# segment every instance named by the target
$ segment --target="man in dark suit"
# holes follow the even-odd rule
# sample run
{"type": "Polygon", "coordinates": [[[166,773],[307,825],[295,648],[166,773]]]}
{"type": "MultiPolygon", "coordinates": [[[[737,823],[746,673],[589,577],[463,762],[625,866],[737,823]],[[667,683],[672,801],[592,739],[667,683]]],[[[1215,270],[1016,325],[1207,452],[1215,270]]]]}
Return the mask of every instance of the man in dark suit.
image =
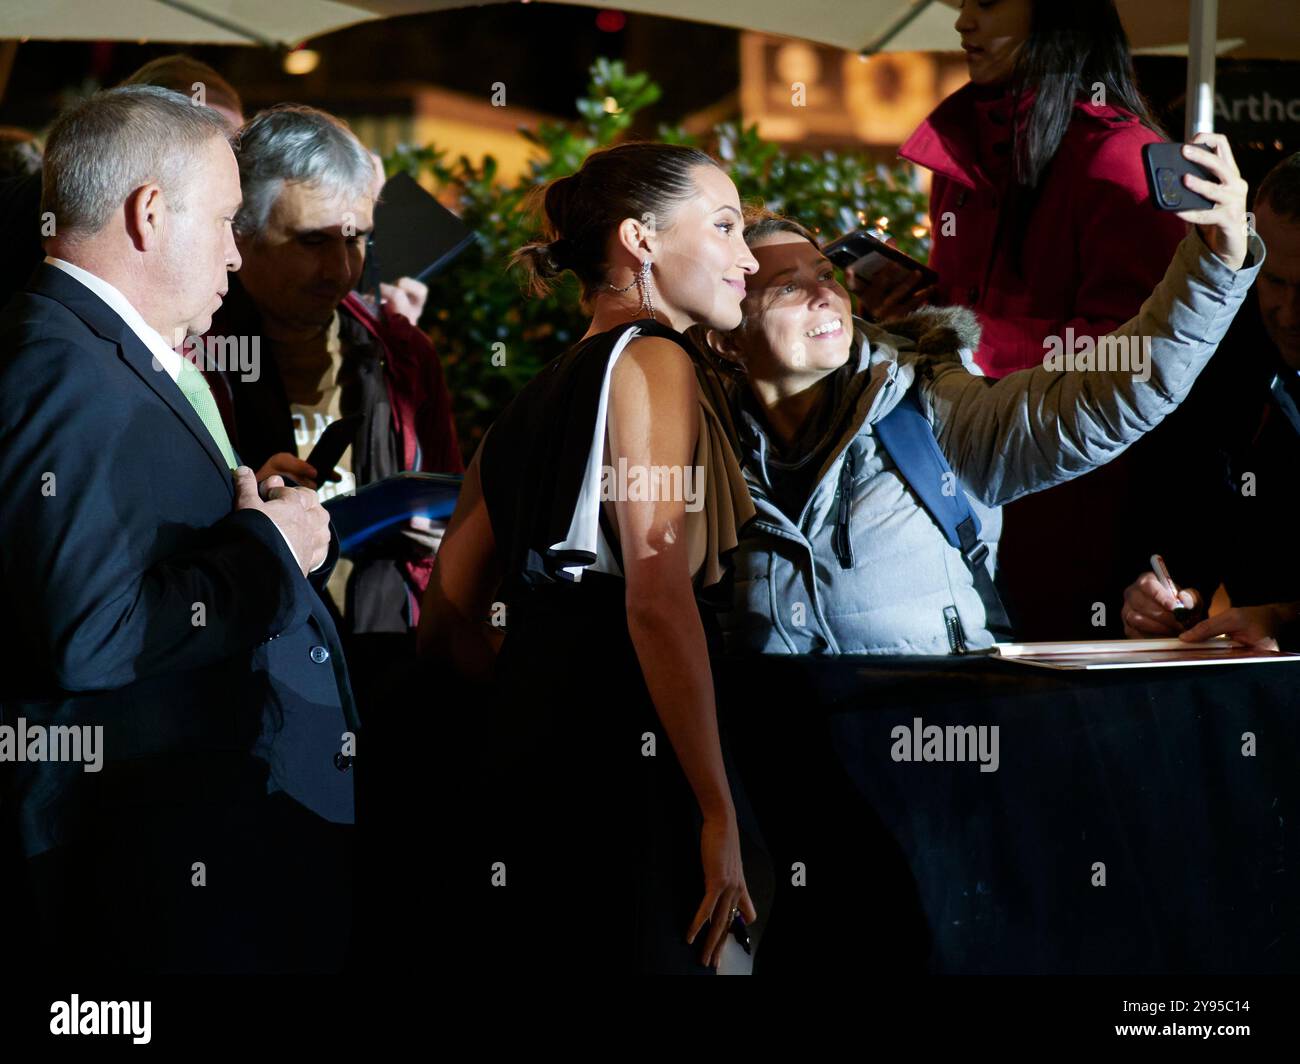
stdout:
{"type": "MultiPolygon", "coordinates": [[[[349,922],[355,712],[338,636],[317,591],[337,558],[337,540],[314,493],[271,476],[260,485],[234,454],[201,373],[175,351],[204,334],[240,261],[230,226],[241,200],[236,162],[220,115],[163,88],[134,86],[100,93],[60,115],[46,143],[43,208],[55,218],[45,261],[0,317],[0,585],[6,605],[0,625],[0,723],[19,736],[40,728],[102,729],[103,767],[45,759],[40,747],[8,760],[2,809],[34,913],[32,961],[68,970],[290,970],[339,968],[349,922]]],[[[0,883],[7,924],[23,900],[11,874],[0,883]]]]}

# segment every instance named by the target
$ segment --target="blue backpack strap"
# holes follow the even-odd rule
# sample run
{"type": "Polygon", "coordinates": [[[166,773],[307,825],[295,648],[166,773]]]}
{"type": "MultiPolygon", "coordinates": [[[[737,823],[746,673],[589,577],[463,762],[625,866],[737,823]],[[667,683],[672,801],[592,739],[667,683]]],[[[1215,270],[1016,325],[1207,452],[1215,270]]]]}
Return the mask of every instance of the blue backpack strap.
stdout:
{"type": "Polygon", "coordinates": [[[898,470],[952,546],[958,549],[969,570],[986,612],[986,625],[996,639],[1003,641],[1011,639],[1010,624],[985,563],[988,553],[987,545],[979,539],[980,523],[935,438],[932,426],[920,408],[914,390],[909,389],[892,411],[873,426],[876,435],[893,459],[898,470]],[[952,495],[944,492],[944,485],[952,485],[952,495]]]}

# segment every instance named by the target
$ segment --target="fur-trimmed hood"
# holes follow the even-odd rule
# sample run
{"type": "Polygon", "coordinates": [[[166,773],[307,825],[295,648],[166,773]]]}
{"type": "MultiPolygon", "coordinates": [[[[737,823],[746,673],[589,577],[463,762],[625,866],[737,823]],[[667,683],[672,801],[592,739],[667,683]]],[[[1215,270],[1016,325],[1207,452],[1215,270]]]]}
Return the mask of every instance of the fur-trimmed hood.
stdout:
{"type": "Polygon", "coordinates": [[[965,348],[973,351],[978,348],[981,332],[977,316],[970,308],[959,306],[926,306],[905,317],[884,322],[877,328],[887,335],[909,339],[917,353],[929,355],[951,354],[965,348]]]}

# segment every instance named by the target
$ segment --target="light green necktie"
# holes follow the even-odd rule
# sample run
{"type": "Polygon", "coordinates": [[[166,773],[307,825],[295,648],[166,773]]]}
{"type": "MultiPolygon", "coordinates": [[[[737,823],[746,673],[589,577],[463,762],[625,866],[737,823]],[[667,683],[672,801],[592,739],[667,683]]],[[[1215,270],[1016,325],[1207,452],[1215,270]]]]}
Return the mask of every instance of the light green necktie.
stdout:
{"type": "Polygon", "coordinates": [[[189,361],[182,357],[181,370],[177,379],[177,384],[216,443],[231,470],[235,469],[238,463],[210,388],[202,373],[189,361]]]}

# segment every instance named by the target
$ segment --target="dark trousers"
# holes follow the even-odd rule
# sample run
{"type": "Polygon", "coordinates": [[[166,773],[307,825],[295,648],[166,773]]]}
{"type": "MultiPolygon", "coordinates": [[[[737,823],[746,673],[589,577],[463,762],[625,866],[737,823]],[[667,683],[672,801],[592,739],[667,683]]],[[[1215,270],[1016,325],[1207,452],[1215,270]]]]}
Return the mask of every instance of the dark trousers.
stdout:
{"type": "Polygon", "coordinates": [[[64,844],[19,863],[18,895],[26,894],[28,952],[36,966],[52,973],[98,973],[340,971],[347,957],[352,919],[353,828],[326,822],[284,794],[265,792],[265,766],[247,756],[230,754],[161,759],[145,764],[108,764],[87,791],[78,832],[64,844]]]}

